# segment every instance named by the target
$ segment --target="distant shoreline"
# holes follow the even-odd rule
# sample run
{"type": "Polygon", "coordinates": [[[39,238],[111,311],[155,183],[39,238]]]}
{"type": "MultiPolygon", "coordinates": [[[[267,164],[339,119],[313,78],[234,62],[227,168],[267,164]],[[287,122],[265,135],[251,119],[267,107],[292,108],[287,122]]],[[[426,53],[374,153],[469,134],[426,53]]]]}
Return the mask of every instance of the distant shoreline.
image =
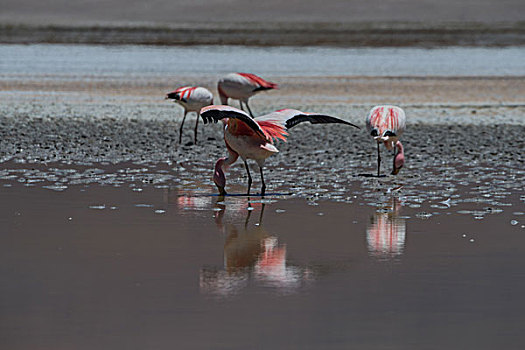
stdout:
{"type": "Polygon", "coordinates": [[[194,25],[182,24],[175,26],[141,25],[137,26],[129,25],[112,26],[96,25],[78,26],[56,25],[0,25],[0,44],[24,44],[45,43],[123,45],[127,44],[179,46],[198,45],[286,46],[381,47],[411,47],[474,46],[497,47],[525,45],[525,22],[488,24],[484,23],[445,23],[437,24],[415,23],[284,23],[235,25],[224,23],[206,23],[194,25]]]}

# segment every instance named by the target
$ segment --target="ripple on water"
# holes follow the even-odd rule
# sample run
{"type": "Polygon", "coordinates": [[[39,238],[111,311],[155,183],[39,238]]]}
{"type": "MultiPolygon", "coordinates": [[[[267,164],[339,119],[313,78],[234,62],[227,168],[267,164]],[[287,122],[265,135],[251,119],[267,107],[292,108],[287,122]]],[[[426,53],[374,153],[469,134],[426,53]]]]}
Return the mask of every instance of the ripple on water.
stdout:
{"type": "Polygon", "coordinates": [[[416,213],[415,216],[416,217],[420,219],[427,219],[433,216],[433,214],[432,213],[424,212],[418,212],[420,213],[416,213]]]}
{"type": "Polygon", "coordinates": [[[55,191],[63,191],[68,188],[68,186],[62,185],[49,185],[47,186],[42,186],[42,188],[49,189],[55,191]]]}

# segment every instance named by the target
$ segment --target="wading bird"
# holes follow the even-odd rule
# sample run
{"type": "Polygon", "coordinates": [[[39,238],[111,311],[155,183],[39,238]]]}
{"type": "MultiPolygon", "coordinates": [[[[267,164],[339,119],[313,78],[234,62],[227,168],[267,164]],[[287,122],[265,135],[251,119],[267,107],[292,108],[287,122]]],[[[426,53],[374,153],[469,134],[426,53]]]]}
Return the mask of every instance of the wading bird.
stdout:
{"type": "Polygon", "coordinates": [[[403,146],[399,140],[405,128],[406,119],[404,111],[400,107],[388,105],[382,105],[373,107],[367,116],[366,121],[367,130],[377,143],[378,165],[377,172],[377,176],[380,177],[380,165],[381,161],[380,152],[380,143],[383,142],[386,148],[389,150],[395,149],[392,174],[396,175],[404,165],[404,151],[403,146]]]}
{"type": "Polygon", "coordinates": [[[197,116],[194,132],[194,143],[197,143],[197,132],[199,120],[199,112],[202,108],[213,104],[213,94],[207,89],[203,87],[199,87],[185,86],[186,87],[181,87],[167,94],[165,99],[170,99],[179,104],[184,108],[184,115],[179,132],[179,144],[181,143],[183,126],[186,116],[189,112],[196,112],[197,116]]]}
{"type": "Polygon", "coordinates": [[[256,75],[247,73],[230,73],[219,80],[218,85],[218,90],[222,106],[223,105],[227,105],[228,98],[237,99],[239,102],[241,110],[244,110],[242,103],[244,102],[251,116],[254,116],[248,104],[248,99],[252,96],[261,91],[269,90],[278,88],[277,84],[267,81],[256,75]]]}
{"type": "Polygon", "coordinates": [[[230,156],[219,159],[216,163],[213,178],[221,196],[226,194],[225,188],[226,182],[224,171],[240,157],[244,162],[248,177],[248,196],[250,192],[252,180],[246,159],[254,159],[259,166],[262,184],[261,193],[264,197],[266,187],[263,174],[263,168],[266,158],[279,152],[273,144],[273,140],[286,140],[287,130],[302,122],[309,122],[313,124],[322,123],[336,123],[349,125],[358,128],[358,126],[337,118],[325,115],[303,112],[291,109],[283,109],[253,119],[245,112],[233,107],[213,105],[203,108],[200,113],[204,123],[222,121],[224,122],[224,139],[230,156]]]}

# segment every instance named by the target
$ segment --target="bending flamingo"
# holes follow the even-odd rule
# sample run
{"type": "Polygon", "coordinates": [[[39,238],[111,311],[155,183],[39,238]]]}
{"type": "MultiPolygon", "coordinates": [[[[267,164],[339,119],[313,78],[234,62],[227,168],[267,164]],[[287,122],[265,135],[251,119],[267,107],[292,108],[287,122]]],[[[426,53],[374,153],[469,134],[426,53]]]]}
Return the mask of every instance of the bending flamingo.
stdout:
{"type": "Polygon", "coordinates": [[[246,159],[254,159],[259,166],[262,183],[261,193],[264,197],[266,187],[263,174],[263,168],[266,158],[279,152],[272,142],[279,139],[286,140],[287,130],[302,122],[309,122],[313,124],[322,123],[339,123],[360,128],[355,125],[337,118],[319,114],[307,113],[291,109],[284,109],[253,119],[245,112],[233,107],[212,105],[204,108],[199,112],[205,123],[214,122],[221,120],[225,123],[224,134],[225,143],[229,153],[229,157],[221,158],[216,162],[213,178],[221,196],[226,194],[225,188],[226,182],[224,171],[240,157],[244,162],[248,177],[248,196],[250,192],[252,179],[246,159]]]}
{"type": "Polygon", "coordinates": [[[186,116],[189,112],[197,112],[197,117],[194,130],[194,143],[197,143],[197,131],[199,120],[199,112],[202,108],[213,104],[213,94],[207,89],[203,87],[199,87],[185,86],[186,87],[181,87],[167,94],[165,99],[170,99],[179,104],[184,108],[184,115],[179,132],[179,144],[181,143],[183,126],[186,116]]]}
{"type": "Polygon", "coordinates": [[[267,81],[256,75],[247,73],[230,73],[219,80],[218,85],[218,90],[222,104],[227,106],[228,98],[236,99],[239,100],[240,108],[244,111],[242,104],[244,102],[251,116],[254,116],[248,104],[248,99],[255,94],[261,91],[269,90],[278,88],[277,84],[267,81]]]}
{"type": "Polygon", "coordinates": [[[380,165],[381,161],[379,145],[382,141],[388,150],[396,149],[395,150],[392,175],[396,175],[404,165],[404,151],[403,146],[399,140],[405,128],[406,119],[404,111],[400,107],[388,105],[381,105],[373,107],[367,116],[366,120],[367,130],[377,143],[378,161],[377,176],[380,177],[380,165]]]}

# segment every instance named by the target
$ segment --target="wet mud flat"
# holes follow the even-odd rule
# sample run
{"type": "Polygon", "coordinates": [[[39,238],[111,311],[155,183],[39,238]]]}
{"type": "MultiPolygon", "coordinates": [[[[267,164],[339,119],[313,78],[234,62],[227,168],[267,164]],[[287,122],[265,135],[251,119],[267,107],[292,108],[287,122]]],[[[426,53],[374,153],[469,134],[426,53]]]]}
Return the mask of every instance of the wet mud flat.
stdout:
{"type": "MultiPolygon", "coordinates": [[[[376,172],[377,160],[376,147],[364,128],[360,130],[332,125],[302,125],[291,130],[288,142],[277,144],[281,153],[267,160],[267,181],[271,189],[288,192],[290,190],[300,196],[347,200],[348,189],[357,184],[372,190],[397,183],[410,186],[424,196],[429,196],[425,188],[430,184],[450,195],[462,182],[474,187],[499,189],[509,187],[518,190],[523,188],[524,157],[523,150],[525,146],[522,136],[525,131],[523,124],[464,124],[448,123],[440,124],[410,123],[402,139],[405,146],[406,164],[399,176],[387,176],[383,178],[367,177],[376,172]]],[[[30,179],[35,184],[66,186],[70,184],[97,183],[120,185],[132,179],[168,186],[198,188],[204,185],[210,187],[212,170],[216,160],[226,154],[222,133],[222,124],[205,125],[199,131],[199,143],[193,146],[192,135],[185,136],[182,146],[178,144],[177,123],[172,120],[150,120],[146,119],[22,117],[0,117],[0,157],[3,165],[2,174],[4,179],[13,179],[22,183],[30,179]]],[[[234,187],[245,184],[242,161],[230,169],[227,183],[234,187]]],[[[382,148],[382,174],[389,174],[392,166],[392,155],[382,148]]],[[[214,192],[212,186],[205,191],[214,192]]],[[[254,187],[259,185],[256,177],[254,187]]]]}

